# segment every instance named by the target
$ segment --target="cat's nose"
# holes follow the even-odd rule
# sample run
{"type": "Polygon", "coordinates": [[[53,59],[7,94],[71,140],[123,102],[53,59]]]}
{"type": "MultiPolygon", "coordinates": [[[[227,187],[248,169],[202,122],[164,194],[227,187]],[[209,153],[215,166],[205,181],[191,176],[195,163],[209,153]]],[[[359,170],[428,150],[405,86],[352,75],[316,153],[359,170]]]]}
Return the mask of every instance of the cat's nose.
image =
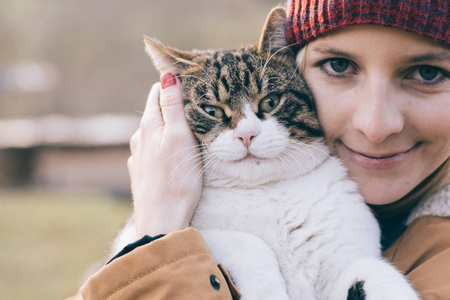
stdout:
{"type": "Polygon", "coordinates": [[[254,130],[243,130],[236,132],[236,138],[241,140],[243,144],[247,149],[249,148],[253,138],[255,138],[258,134],[258,132],[254,130]]]}

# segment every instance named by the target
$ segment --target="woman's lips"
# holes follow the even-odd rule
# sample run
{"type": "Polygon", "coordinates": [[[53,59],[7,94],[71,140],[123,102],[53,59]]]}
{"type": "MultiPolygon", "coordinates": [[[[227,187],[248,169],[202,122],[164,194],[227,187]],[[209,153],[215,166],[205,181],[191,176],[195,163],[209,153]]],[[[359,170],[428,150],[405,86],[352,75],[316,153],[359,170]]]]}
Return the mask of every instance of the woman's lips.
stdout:
{"type": "Polygon", "coordinates": [[[403,161],[407,155],[414,147],[402,152],[391,153],[377,154],[369,154],[356,151],[350,148],[343,144],[345,149],[346,149],[353,160],[362,167],[374,169],[386,169],[394,167],[403,161]]]}

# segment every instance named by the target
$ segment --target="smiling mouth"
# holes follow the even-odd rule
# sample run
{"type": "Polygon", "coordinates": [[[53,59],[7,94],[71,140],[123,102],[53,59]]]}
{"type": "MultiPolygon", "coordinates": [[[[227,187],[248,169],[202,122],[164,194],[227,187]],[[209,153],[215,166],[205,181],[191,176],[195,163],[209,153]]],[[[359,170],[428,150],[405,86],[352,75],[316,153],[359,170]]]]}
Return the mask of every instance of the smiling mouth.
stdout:
{"type": "Polygon", "coordinates": [[[396,166],[402,162],[415,147],[415,146],[405,151],[392,153],[376,154],[369,154],[356,151],[350,148],[343,144],[344,147],[347,151],[352,159],[359,165],[366,168],[375,169],[387,169],[392,168],[396,166]]]}
{"type": "Polygon", "coordinates": [[[375,155],[369,155],[357,152],[358,151],[352,151],[359,155],[363,156],[370,159],[377,159],[379,160],[392,158],[400,155],[405,154],[411,150],[406,150],[408,151],[393,154],[375,155]]]}

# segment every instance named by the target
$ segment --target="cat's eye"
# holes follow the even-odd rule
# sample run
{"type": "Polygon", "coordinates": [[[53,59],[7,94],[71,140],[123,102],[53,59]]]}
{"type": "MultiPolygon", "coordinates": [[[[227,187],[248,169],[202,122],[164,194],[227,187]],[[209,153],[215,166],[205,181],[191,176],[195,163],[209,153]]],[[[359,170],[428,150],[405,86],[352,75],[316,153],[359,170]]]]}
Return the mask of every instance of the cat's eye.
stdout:
{"type": "Polygon", "coordinates": [[[280,97],[276,95],[272,94],[270,95],[265,97],[260,101],[259,106],[259,111],[263,113],[268,113],[272,111],[279,105],[280,101],[280,97]]]}
{"type": "Polygon", "coordinates": [[[225,113],[223,109],[216,106],[209,105],[205,105],[201,107],[207,114],[217,119],[222,119],[225,117],[225,113]]]}

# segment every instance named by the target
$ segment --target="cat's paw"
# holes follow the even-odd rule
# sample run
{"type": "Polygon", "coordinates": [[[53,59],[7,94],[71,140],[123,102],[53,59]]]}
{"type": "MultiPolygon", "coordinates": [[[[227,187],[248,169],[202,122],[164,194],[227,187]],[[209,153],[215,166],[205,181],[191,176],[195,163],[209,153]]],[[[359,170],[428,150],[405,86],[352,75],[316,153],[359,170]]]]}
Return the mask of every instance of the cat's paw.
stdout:
{"type": "Polygon", "coordinates": [[[391,276],[387,275],[393,280],[388,283],[386,280],[370,279],[364,282],[363,288],[365,295],[365,300],[416,300],[420,299],[416,292],[412,288],[403,276],[399,278],[392,278],[395,276],[391,276]]]}
{"type": "Polygon", "coordinates": [[[332,293],[336,296],[331,299],[366,300],[416,300],[420,299],[412,287],[401,273],[388,263],[380,259],[372,258],[364,258],[352,264],[342,272],[335,287],[336,294],[332,293]]]}
{"type": "Polygon", "coordinates": [[[363,281],[355,282],[352,286],[348,291],[347,300],[409,300],[420,299],[412,288],[408,286],[404,286],[401,282],[394,283],[390,286],[375,284],[369,280],[367,284],[363,281]]]}
{"type": "Polygon", "coordinates": [[[357,283],[356,281],[348,291],[347,300],[364,300],[366,299],[365,295],[364,286],[364,282],[362,281],[358,281],[357,283]]]}

